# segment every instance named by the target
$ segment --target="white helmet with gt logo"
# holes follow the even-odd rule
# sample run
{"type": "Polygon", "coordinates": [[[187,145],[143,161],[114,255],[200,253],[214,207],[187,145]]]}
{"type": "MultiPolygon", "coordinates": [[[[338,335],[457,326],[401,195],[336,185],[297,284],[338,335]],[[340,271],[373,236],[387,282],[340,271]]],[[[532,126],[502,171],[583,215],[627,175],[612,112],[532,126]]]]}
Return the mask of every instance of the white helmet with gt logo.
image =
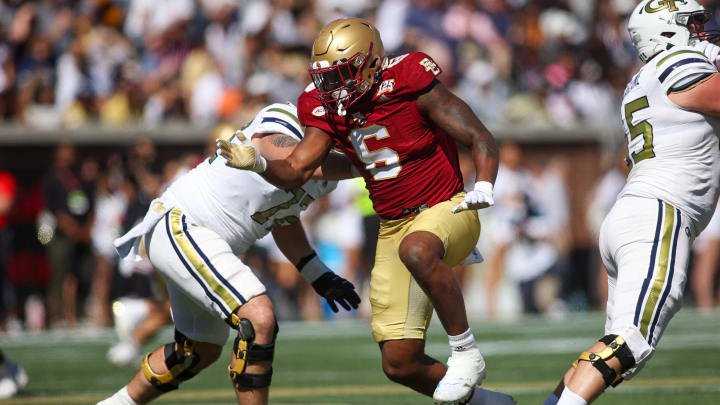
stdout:
{"type": "Polygon", "coordinates": [[[628,29],[633,44],[638,51],[641,61],[646,62],[657,54],[674,46],[692,46],[700,39],[709,39],[710,35],[703,31],[703,27],[712,17],[711,13],[702,6],[695,0],[643,0],[633,11],[628,23],[628,29]]]}

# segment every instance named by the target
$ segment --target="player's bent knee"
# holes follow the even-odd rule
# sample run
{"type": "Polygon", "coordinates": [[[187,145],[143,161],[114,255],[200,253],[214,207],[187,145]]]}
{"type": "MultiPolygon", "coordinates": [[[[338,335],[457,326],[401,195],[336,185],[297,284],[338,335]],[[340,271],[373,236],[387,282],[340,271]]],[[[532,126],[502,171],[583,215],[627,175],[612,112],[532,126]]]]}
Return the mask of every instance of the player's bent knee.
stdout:
{"type": "Polygon", "coordinates": [[[198,371],[197,367],[201,362],[201,358],[203,368],[217,360],[221,352],[222,347],[218,345],[201,343],[188,338],[175,329],[175,341],[165,345],[163,350],[167,371],[163,373],[158,373],[151,368],[149,358],[150,354],[146,355],[142,362],[141,367],[142,372],[146,379],[153,387],[162,392],[167,392],[177,389],[181,383],[194,377],[198,371]]]}
{"type": "Polygon", "coordinates": [[[257,343],[268,343],[274,339],[276,324],[276,320],[271,302],[268,296],[263,294],[259,296],[254,297],[240,307],[232,316],[233,320],[232,325],[234,329],[239,329],[239,323],[241,319],[246,319],[252,324],[255,337],[257,343]]]}
{"type": "Polygon", "coordinates": [[[273,318],[272,324],[274,329],[270,343],[262,344],[255,343],[256,334],[254,326],[252,322],[245,318],[241,318],[238,324],[238,335],[234,342],[232,355],[235,362],[228,367],[228,373],[233,384],[240,388],[248,388],[253,389],[266,387],[270,385],[273,371],[271,366],[267,372],[255,374],[246,372],[248,363],[261,362],[271,362],[274,356],[275,342],[279,329],[273,318]]]}
{"type": "Polygon", "coordinates": [[[588,351],[582,353],[573,365],[577,366],[578,362],[583,361],[588,361],[599,371],[607,387],[615,387],[623,381],[623,373],[635,367],[636,363],[635,358],[624,338],[618,335],[611,334],[603,337],[597,341],[604,343],[605,347],[601,350],[596,352],[588,351]],[[607,359],[616,358],[620,364],[619,371],[607,364],[607,359]]]}
{"type": "Polygon", "coordinates": [[[404,363],[395,363],[387,362],[383,361],[383,371],[386,376],[392,381],[397,383],[404,384],[409,381],[412,380],[415,374],[415,369],[408,364],[404,363]]]}
{"type": "Polygon", "coordinates": [[[387,350],[383,350],[382,355],[382,366],[384,374],[393,382],[404,384],[404,383],[413,379],[420,367],[418,367],[418,359],[407,355],[405,353],[396,355],[387,350]]]}
{"type": "Polygon", "coordinates": [[[411,270],[424,270],[428,268],[428,264],[441,259],[442,253],[435,251],[437,250],[433,244],[421,240],[417,237],[409,236],[402,241],[399,247],[398,251],[401,261],[411,270]]]}
{"type": "Polygon", "coordinates": [[[255,335],[257,341],[264,343],[274,341],[277,331],[276,332],[277,326],[276,319],[271,309],[258,314],[253,314],[252,318],[244,318],[251,322],[255,335]]]}

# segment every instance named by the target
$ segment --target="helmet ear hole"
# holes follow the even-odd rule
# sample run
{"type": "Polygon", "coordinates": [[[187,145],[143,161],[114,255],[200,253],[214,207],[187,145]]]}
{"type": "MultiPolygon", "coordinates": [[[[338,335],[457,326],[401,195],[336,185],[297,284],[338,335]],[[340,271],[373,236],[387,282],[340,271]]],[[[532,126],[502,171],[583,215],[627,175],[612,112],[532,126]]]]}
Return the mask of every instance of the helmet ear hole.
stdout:
{"type": "Polygon", "coordinates": [[[672,38],[677,33],[673,32],[662,32],[661,35],[668,38],[672,38]]]}

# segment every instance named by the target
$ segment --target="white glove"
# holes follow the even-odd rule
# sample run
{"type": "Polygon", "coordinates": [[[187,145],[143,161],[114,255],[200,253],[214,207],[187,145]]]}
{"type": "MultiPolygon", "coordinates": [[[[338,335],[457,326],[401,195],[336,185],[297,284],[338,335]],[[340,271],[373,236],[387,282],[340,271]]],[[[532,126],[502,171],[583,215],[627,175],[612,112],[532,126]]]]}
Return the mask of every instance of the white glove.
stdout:
{"type": "Polygon", "coordinates": [[[464,201],[451,209],[452,213],[458,213],[467,210],[476,210],[488,207],[494,205],[493,192],[493,184],[486,181],[475,182],[474,189],[466,194],[464,201]]]}
{"type": "Polygon", "coordinates": [[[704,53],[708,58],[716,67],[720,71],[720,47],[714,44],[707,41],[700,41],[695,45],[695,49],[696,49],[704,53]]]}
{"type": "Polygon", "coordinates": [[[230,167],[243,170],[250,170],[259,173],[263,173],[267,167],[267,161],[259,152],[249,139],[244,136],[241,131],[237,131],[233,136],[240,141],[240,144],[232,143],[225,140],[219,139],[215,142],[218,148],[217,154],[224,157],[226,160],[225,164],[230,167]]]}

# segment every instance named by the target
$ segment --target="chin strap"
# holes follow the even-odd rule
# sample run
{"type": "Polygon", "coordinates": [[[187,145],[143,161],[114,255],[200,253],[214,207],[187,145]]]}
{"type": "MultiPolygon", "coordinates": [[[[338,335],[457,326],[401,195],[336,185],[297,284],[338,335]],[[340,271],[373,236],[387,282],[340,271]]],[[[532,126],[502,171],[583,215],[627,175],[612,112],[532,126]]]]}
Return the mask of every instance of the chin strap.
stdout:
{"type": "Polygon", "coordinates": [[[337,112],[340,117],[342,117],[346,116],[347,112],[342,102],[340,100],[337,104],[337,112]]]}

